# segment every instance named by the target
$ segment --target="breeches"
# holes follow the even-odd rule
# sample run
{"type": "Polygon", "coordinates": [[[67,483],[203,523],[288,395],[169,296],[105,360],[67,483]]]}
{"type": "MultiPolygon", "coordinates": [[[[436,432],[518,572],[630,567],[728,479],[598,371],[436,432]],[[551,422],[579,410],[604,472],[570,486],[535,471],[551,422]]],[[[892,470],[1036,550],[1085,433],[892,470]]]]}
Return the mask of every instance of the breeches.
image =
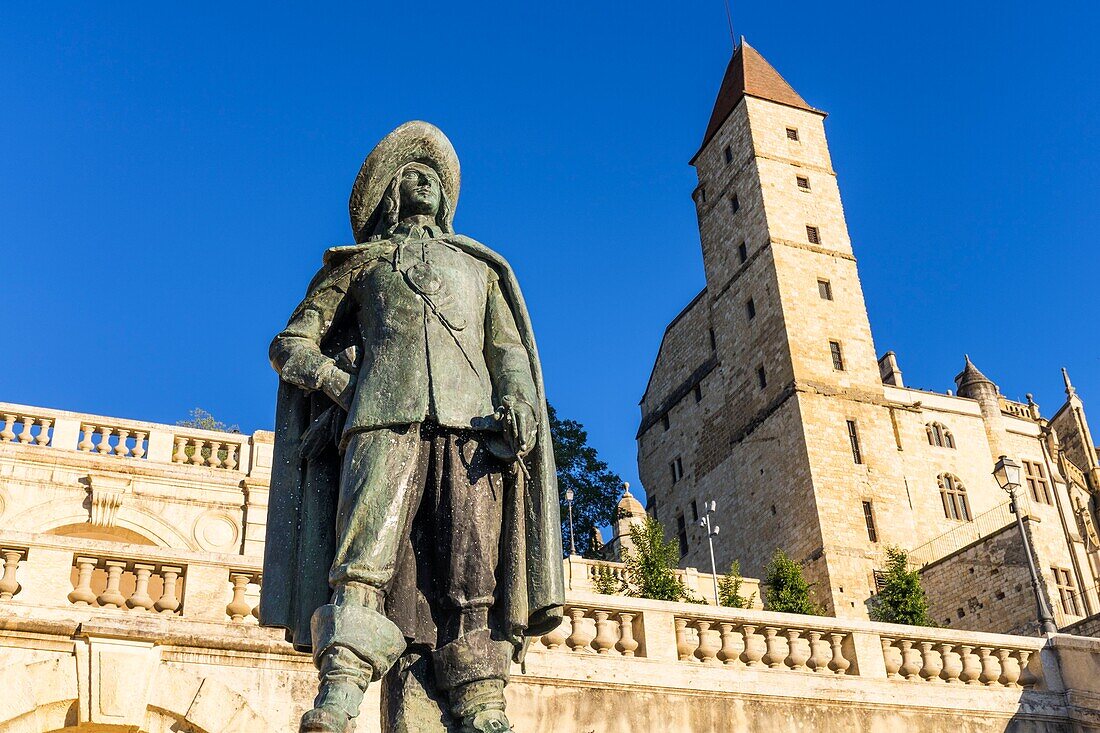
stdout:
{"type": "MultiPolygon", "coordinates": [[[[336,527],[336,550],[329,581],[339,597],[343,588],[360,584],[384,595],[389,593],[396,573],[416,576],[401,583],[418,589],[408,603],[437,605],[452,612],[489,608],[495,592],[503,504],[502,465],[482,446],[479,433],[425,423],[353,433],[347,439],[342,468],[336,527]]],[[[461,630],[440,628],[440,636],[455,637],[461,630]]],[[[451,639],[439,638],[436,643],[445,643],[451,639]]]]}

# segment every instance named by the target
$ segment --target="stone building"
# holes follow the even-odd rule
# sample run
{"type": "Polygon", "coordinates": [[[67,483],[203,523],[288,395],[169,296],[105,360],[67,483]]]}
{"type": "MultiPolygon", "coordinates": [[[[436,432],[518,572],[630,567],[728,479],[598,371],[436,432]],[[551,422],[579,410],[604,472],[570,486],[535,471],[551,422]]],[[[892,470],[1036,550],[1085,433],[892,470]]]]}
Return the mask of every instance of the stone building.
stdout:
{"type": "Polygon", "coordinates": [[[703,501],[716,500],[723,531],[715,545],[721,567],[738,558],[745,573],[758,576],[777,547],[803,563],[820,600],[835,616],[865,618],[887,544],[903,546],[921,566],[937,620],[948,626],[1005,631],[1033,631],[1035,614],[1026,567],[1005,495],[990,475],[997,457],[1007,454],[1027,469],[1022,508],[1035,546],[1046,591],[1062,628],[1100,611],[1096,590],[1100,575],[1093,497],[1100,489],[1100,466],[1081,400],[1065,376],[1067,402],[1048,420],[1030,398],[1026,404],[1010,401],[966,358],[953,395],[906,388],[895,354],[876,351],[824,129],[825,112],[810,106],[755,49],[742,41],[726,70],[700,149],[691,160],[699,178],[693,195],[698,217],[706,286],[666,328],[641,405],[637,460],[649,510],[680,540],[684,565],[706,565],[706,540],[697,522],[703,501]]]}
{"type": "MultiPolygon", "coordinates": [[[[263,542],[280,540],[265,533],[272,442],[267,430],[245,435],[0,403],[0,675],[0,733],[245,733],[293,731],[315,692],[316,672],[308,655],[295,652],[276,629],[258,627],[256,616],[263,542]]],[[[512,721],[522,733],[617,733],[740,730],[849,732],[881,730],[1041,733],[1100,730],[1099,640],[1063,634],[1042,638],[903,626],[596,594],[592,581],[602,567],[621,573],[621,565],[573,557],[563,560],[568,592],[561,627],[532,643],[523,666],[515,664],[507,693],[512,721]]],[[[379,731],[378,685],[371,686],[355,730],[379,731]]],[[[712,579],[683,571],[684,582],[705,599],[712,579]]],[[[748,578],[745,593],[758,590],[748,578]]]]}

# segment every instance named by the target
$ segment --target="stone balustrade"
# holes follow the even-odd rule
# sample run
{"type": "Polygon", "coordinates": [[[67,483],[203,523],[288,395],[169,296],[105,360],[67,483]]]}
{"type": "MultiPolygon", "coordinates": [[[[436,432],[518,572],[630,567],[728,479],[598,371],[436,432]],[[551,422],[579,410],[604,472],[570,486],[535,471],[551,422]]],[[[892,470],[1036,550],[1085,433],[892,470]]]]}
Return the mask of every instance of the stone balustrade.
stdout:
{"type": "Polygon", "coordinates": [[[260,431],[252,435],[196,429],[0,402],[0,442],[71,451],[98,456],[200,467],[238,473],[266,475],[270,473],[272,440],[270,432],[260,431]]]}
{"type": "Polygon", "coordinates": [[[74,558],[75,584],[67,598],[73,605],[112,609],[125,609],[133,611],[153,611],[169,614],[182,614],[185,566],[176,564],[129,558],[113,553],[76,554],[74,558]]]}
{"type": "Polygon", "coordinates": [[[0,547],[0,557],[3,561],[3,574],[0,578],[0,601],[10,600],[21,591],[21,586],[18,581],[18,573],[20,564],[26,557],[28,549],[17,547],[0,547]]]}
{"type": "Polygon", "coordinates": [[[972,640],[968,643],[960,643],[956,640],[947,641],[923,634],[898,637],[880,636],[885,667],[889,678],[920,682],[977,685],[992,687],[1029,688],[1037,684],[1038,678],[1031,668],[1031,661],[1036,652],[1033,644],[1023,645],[1016,643],[994,643],[972,640]]]}
{"type": "MultiPolygon", "coordinates": [[[[601,573],[606,573],[618,581],[625,581],[625,563],[589,559],[573,555],[565,558],[564,570],[567,589],[585,591],[595,591],[601,573]]],[[[690,594],[698,600],[711,605],[714,605],[714,576],[709,573],[702,573],[694,568],[674,569],[674,575],[681,580],[690,594]]],[[[740,595],[750,600],[750,608],[763,609],[758,578],[743,578],[740,595]]]]}

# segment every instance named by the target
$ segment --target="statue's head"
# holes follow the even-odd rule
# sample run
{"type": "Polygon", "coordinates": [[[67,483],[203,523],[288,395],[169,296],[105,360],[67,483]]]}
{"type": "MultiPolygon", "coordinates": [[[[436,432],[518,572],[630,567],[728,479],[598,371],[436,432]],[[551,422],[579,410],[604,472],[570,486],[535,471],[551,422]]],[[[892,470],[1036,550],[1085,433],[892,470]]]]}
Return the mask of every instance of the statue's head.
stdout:
{"type": "Polygon", "coordinates": [[[414,215],[431,215],[444,232],[453,233],[453,214],[459,191],[460,177],[458,159],[450,142],[437,127],[425,122],[416,121],[403,124],[384,138],[366,158],[353,186],[349,207],[355,242],[361,242],[386,236],[402,220],[414,215]]]}

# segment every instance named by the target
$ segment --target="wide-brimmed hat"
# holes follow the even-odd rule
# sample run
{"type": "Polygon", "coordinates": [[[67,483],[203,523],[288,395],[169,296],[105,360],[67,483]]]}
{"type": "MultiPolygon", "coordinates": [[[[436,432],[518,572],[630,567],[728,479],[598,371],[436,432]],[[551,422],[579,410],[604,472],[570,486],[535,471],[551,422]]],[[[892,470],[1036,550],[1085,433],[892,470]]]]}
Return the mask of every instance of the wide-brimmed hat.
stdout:
{"type": "Polygon", "coordinates": [[[449,203],[442,213],[446,216],[445,228],[450,231],[460,188],[460,168],[457,155],[451,143],[441,130],[429,123],[421,121],[410,121],[399,126],[379,142],[366,158],[354,182],[349,202],[349,213],[354,236],[357,242],[365,241],[373,232],[379,215],[378,206],[388,186],[401,167],[409,163],[416,162],[431,166],[439,176],[443,193],[449,203]]]}

